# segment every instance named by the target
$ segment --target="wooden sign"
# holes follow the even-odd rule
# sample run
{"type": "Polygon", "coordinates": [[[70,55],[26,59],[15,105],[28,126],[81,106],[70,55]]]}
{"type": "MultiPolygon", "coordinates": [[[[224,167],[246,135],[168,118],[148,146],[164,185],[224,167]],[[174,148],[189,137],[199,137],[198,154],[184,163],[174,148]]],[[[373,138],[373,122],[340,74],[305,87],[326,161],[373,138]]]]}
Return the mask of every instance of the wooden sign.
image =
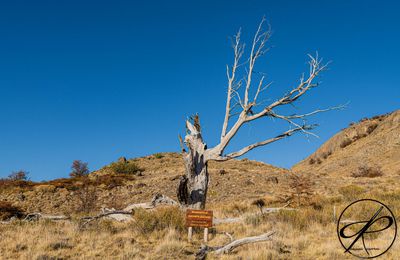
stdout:
{"type": "Polygon", "coordinates": [[[186,213],[186,226],[189,227],[198,227],[207,228],[212,227],[213,216],[213,212],[209,210],[196,210],[188,209],[186,213]]]}

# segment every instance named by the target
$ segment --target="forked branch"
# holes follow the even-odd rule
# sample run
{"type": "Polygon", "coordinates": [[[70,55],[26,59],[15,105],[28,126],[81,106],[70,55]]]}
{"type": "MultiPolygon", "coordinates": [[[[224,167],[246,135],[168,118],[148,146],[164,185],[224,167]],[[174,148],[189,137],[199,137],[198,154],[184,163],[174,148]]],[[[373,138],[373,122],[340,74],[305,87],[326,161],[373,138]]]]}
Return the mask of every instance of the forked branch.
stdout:
{"type": "Polygon", "coordinates": [[[317,136],[310,131],[317,125],[309,125],[303,122],[309,117],[316,114],[332,110],[345,108],[340,106],[323,109],[318,109],[308,113],[303,114],[281,115],[274,111],[279,107],[294,103],[297,101],[310,90],[320,85],[316,80],[320,73],[326,69],[329,63],[323,63],[322,59],[318,57],[318,52],[315,56],[309,55],[309,71],[308,76],[302,75],[298,85],[268,105],[262,106],[257,100],[262,94],[272,83],[265,83],[265,76],[261,76],[254,93],[254,97],[250,98],[255,65],[258,59],[264,55],[268,50],[267,43],[271,35],[271,30],[269,26],[265,31],[263,27],[266,18],[263,18],[254,36],[250,52],[249,57],[246,63],[244,84],[244,98],[242,98],[238,90],[243,81],[236,81],[241,57],[243,56],[244,46],[240,41],[241,32],[239,31],[235,38],[233,46],[234,52],[234,62],[232,68],[227,70],[228,82],[227,100],[226,104],[224,121],[223,123],[220,143],[207,151],[207,160],[226,160],[240,156],[257,147],[266,145],[292,135],[297,132],[302,132],[309,135],[317,136]],[[270,117],[282,120],[288,122],[292,128],[272,138],[246,146],[238,151],[224,155],[224,151],[232,139],[243,125],[263,117],[270,117]],[[238,113],[237,119],[229,129],[229,120],[238,113]],[[233,111],[238,106],[242,109],[234,115],[233,111]],[[232,97],[237,98],[237,103],[232,106],[232,97]],[[261,110],[257,107],[261,106],[261,110]]]}
{"type": "Polygon", "coordinates": [[[219,156],[214,158],[213,160],[220,161],[224,161],[238,157],[243,155],[253,149],[257,147],[264,146],[274,142],[290,136],[299,131],[305,131],[313,129],[316,125],[305,125],[303,126],[299,126],[295,128],[289,130],[275,137],[259,142],[254,143],[245,147],[238,151],[230,153],[224,156],[219,156]]]}

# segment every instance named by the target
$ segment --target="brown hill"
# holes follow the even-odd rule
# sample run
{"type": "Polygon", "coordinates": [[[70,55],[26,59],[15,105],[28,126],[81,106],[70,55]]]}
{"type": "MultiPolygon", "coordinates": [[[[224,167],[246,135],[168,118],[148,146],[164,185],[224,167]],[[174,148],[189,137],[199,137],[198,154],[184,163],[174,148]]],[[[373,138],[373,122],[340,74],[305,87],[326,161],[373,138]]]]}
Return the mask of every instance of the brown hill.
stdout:
{"type": "Polygon", "coordinates": [[[342,130],[326,142],[313,154],[293,167],[294,171],[304,172],[308,172],[319,175],[342,176],[348,176],[357,175],[358,170],[367,168],[378,169],[385,175],[398,175],[400,172],[400,110],[392,113],[371,118],[365,118],[356,123],[351,124],[348,128],[342,130]]]}
{"type": "MultiPolygon", "coordinates": [[[[183,160],[180,154],[174,153],[163,153],[129,160],[124,164],[133,165],[141,171],[133,174],[116,173],[115,169],[119,170],[120,163],[116,162],[90,174],[88,179],[76,178],[59,179],[46,182],[36,183],[31,182],[3,183],[0,192],[0,201],[6,201],[11,202],[29,212],[39,211],[49,213],[61,212],[70,213],[79,208],[81,204],[90,204],[91,210],[98,210],[102,207],[124,208],[127,204],[150,201],[154,194],[161,193],[176,199],[176,192],[180,177],[184,172],[183,160]]],[[[289,196],[288,191],[289,177],[288,170],[276,167],[263,163],[246,159],[215,163],[210,163],[209,170],[211,177],[208,198],[209,203],[220,203],[233,202],[238,200],[242,202],[251,201],[255,199],[264,198],[270,201],[283,200],[289,196]]]]}
{"type": "Polygon", "coordinates": [[[342,130],[325,143],[313,154],[293,167],[292,170],[297,173],[302,173],[306,176],[310,176],[315,184],[315,189],[320,194],[329,195],[345,193],[358,193],[357,198],[362,194],[369,190],[384,191],[392,191],[396,190],[400,179],[400,110],[392,113],[371,118],[365,118],[356,123],[351,124],[348,128],[342,130]]]}

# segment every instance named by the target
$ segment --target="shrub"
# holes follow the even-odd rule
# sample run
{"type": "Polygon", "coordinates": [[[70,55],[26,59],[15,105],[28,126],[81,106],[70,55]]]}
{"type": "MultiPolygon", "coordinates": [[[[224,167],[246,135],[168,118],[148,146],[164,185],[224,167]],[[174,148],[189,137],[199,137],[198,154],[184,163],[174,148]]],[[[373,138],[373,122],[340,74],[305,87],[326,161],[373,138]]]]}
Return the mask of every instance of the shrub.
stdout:
{"type": "Polygon", "coordinates": [[[64,188],[71,191],[74,191],[79,189],[79,183],[77,182],[78,178],[61,178],[59,179],[55,179],[48,182],[47,183],[47,184],[52,185],[59,189],[62,188],[64,188]]]}
{"type": "Polygon", "coordinates": [[[312,165],[317,161],[313,158],[310,158],[309,163],[311,165],[312,165]]]}
{"type": "Polygon", "coordinates": [[[164,157],[165,156],[161,153],[158,153],[154,154],[154,156],[156,159],[160,159],[164,157]]]}
{"type": "Polygon", "coordinates": [[[378,124],[373,124],[369,126],[368,126],[367,130],[366,130],[368,134],[370,134],[377,128],[378,124]]]}
{"type": "Polygon", "coordinates": [[[219,175],[223,175],[227,174],[227,171],[224,169],[220,169],[219,171],[219,175]]]}
{"type": "Polygon", "coordinates": [[[307,205],[310,201],[310,199],[313,195],[313,185],[312,181],[308,177],[303,174],[300,175],[292,174],[289,177],[289,185],[291,189],[290,192],[290,196],[293,201],[295,198],[298,206],[304,205],[307,205]]]}
{"type": "Polygon", "coordinates": [[[262,215],[263,213],[262,209],[266,204],[266,203],[264,199],[258,199],[254,201],[251,204],[259,208],[259,209],[262,215]]]}
{"type": "Polygon", "coordinates": [[[323,152],[322,154],[322,158],[325,159],[327,159],[332,153],[332,151],[326,151],[328,152],[323,152]]]}
{"type": "Polygon", "coordinates": [[[110,165],[110,169],[115,173],[120,174],[136,174],[141,172],[142,170],[142,169],[138,167],[135,163],[131,161],[126,161],[128,162],[115,162],[110,165]]]}
{"type": "Polygon", "coordinates": [[[19,180],[12,180],[4,178],[5,179],[0,179],[0,187],[3,189],[9,188],[13,188],[17,187],[23,189],[29,189],[36,185],[35,184],[35,183],[31,181],[19,180]]]}
{"type": "Polygon", "coordinates": [[[378,167],[360,166],[357,170],[353,172],[351,176],[355,178],[362,177],[364,177],[373,178],[382,176],[383,174],[382,170],[378,167]]]}
{"type": "Polygon", "coordinates": [[[83,162],[79,160],[74,160],[71,167],[72,171],[70,174],[71,177],[81,177],[89,174],[88,163],[83,162]]]}
{"type": "Polygon", "coordinates": [[[135,230],[143,235],[147,235],[155,231],[160,231],[171,228],[181,232],[185,231],[185,219],[184,214],[179,208],[175,207],[163,207],[165,208],[160,208],[153,211],[147,211],[143,209],[137,210],[134,214],[134,218],[135,222],[134,227],[135,230]]]}
{"type": "Polygon", "coordinates": [[[114,175],[104,175],[102,176],[97,176],[97,177],[94,182],[93,185],[105,185],[107,189],[111,189],[124,185],[124,176],[114,175]]]}
{"type": "Polygon", "coordinates": [[[25,214],[22,210],[22,209],[16,206],[14,206],[9,202],[4,201],[0,201],[0,220],[7,220],[13,217],[21,218],[26,215],[25,214]]]}
{"type": "Polygon", "coordinates": [[[341,142],[340,146],[341,148],[345,148],[346,147],[352,143],[352,140],[350,138],[346,138],[341,142]]]}
{"type": "Polygon", "coordinates": [[[88,177],[84,177],[82,186],[77,189],[75,193],[78,199],[79,204],[78,205],[77,211],[80,212],[88,213],[94,210],[96,205],[97,200],[97,196],[95,188],[93,185],[92,186],[88,177]]]}
{"type": "Polygon", "coordinates": [[[14,181],[21,181],[19,180],[25,181],[29,179],[28,176],[29,173],[28,172],[23,170],[18,170],[20,171],[12,172],[8,177],[8,179],[14,181]]]}

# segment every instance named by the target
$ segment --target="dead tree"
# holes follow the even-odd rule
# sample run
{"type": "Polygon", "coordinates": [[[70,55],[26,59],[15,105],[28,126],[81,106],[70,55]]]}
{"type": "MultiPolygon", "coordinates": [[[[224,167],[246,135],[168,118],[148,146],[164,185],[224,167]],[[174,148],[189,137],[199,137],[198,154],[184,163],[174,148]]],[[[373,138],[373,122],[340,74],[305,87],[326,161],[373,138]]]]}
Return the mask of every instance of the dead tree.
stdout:
{"type": "Polygon", "coordinates": [[[234,58],[232,67],[227,66],[227,75],[228,81],[225,114],[219,143],[212,148],[208,148],[202,137],[199,118],[197,114],[186,121],[186,135],[184,139],[179,137],[186,169],[186,173],[178,188],[179,199],[181,203],[191,208],[200,209],[205,208],[209,179],[207,167],[209,161],[226,161],[243,155],[257,147],[267,145],[290,136],[298,132],[313,135],[310,131],[317,125],[307,124],[305,120],[309,116],[341,107],[336,107],[325,109],[318,109],[309,113],[285,115],[278,112],[278,108],[293,104],[310,90],[318,86],[316,79],[319,74],[326,69],[328,64],[323,62],[317,55],[313,56],[309,55],[309,72],[306,76],[302,75],[297,86],[293,88],[274,101],[266,105],[259,101],[259,97],[272,83],[265,83],[265,76],[258,76],[254,69],[257,61],[268,51],[267,43],[271,35],[270,28],[264,29],[265,21],[264,17],[259,25],[252,42],[249,58],[243,62],[244,46],[241,41],[241,30],[236,34],[232,42],[234,58]],[[225,150],[230,142],[238,132],[241,127],[251,122],[266,117],[286,121],[291,126],[288,130],[268,139],[248,145],[237,151],[226,154],[225,150]],[[238,77],[241,70],[244,77],[238,77]],[[185,144],[188,150],[185,149],[185,144]]]}

